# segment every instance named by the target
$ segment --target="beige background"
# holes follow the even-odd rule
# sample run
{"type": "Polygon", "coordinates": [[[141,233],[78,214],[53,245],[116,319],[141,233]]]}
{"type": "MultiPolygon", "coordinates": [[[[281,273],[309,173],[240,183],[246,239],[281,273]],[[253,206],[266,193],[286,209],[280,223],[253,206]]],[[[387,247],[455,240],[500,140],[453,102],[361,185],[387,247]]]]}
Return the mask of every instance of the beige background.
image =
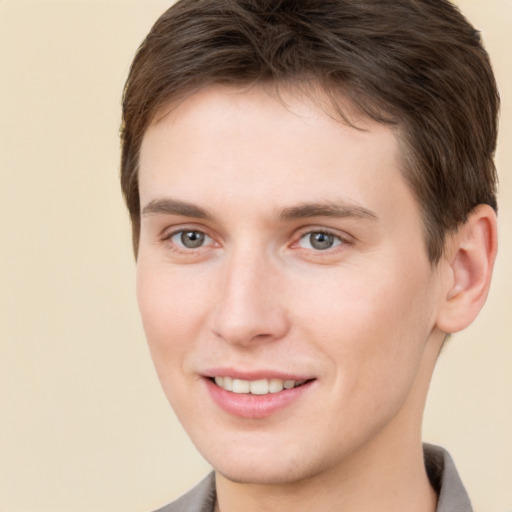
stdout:
{"type": "MultiPolygon", "coordinates": [[[[134,51],[153,22],[169,3],[161,1],[50,1],[0,0],[0,405],[0,512],[142,512],[160,505],[193,484],[208,468],[195,452],[171,412],[158,385],[146,348],[136,309],[129,227],[118,188],[118,133],[121,89],[134,51]]],[[[500,211],[501,249],[489,302],[474,327],[453,338],[440,360],[425,417],[425,439],[450,447],[478,512],[512,512],[512,148],[512,0],[460,0],[462,9],[483,33],[501,88],[503,101],[501,141],[497,161],[501,178],[500,211]]]]}

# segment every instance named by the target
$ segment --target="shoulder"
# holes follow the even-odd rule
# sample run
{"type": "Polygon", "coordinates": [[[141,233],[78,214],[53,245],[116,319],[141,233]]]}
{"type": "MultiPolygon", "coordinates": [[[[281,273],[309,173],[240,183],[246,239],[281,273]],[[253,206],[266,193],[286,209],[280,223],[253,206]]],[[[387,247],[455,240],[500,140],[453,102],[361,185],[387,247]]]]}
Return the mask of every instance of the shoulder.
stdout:
{"type": "Polygon", "coordinates": [[[192,489],[174,501],[163,507],[154,512],[213,512],[215,503],[215,476],[214,472],[212,472],[208,475],[192,489]]]}

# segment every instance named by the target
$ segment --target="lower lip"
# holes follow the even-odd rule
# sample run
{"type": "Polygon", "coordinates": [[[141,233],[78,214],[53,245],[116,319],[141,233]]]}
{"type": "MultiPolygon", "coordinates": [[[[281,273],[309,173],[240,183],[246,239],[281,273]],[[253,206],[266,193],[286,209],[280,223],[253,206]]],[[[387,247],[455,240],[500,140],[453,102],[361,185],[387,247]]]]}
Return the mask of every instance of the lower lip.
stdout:
{"type": "Polygon", "coordinates": [[[214,402],[222,409],[229,414],[245,418],[264,418],[272,415],[284,409],[296,401],[311,388],[314,381],[310,381],[300,386],[288,390],[284,390],[276,393],[269,393],[264,395],[248,394],[240,394],[227,391],[217,385],[209,379],[205,378],[206,385],[209,393],[214,402]]]}

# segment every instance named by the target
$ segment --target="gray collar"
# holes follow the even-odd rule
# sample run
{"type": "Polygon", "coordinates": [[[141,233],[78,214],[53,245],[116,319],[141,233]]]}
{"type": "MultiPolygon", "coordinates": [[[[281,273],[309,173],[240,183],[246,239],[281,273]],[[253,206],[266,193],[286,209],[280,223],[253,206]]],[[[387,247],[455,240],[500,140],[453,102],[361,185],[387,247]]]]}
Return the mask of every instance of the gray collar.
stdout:
{"type": "Polygon", "coordinates": [[[437,512],[473,512],[469,497],[458,474],[451,456],[443,448],[428,444],[423,445],[424,451],[425,465],[431,484],[438,494],[438,501],[437,512]]]}

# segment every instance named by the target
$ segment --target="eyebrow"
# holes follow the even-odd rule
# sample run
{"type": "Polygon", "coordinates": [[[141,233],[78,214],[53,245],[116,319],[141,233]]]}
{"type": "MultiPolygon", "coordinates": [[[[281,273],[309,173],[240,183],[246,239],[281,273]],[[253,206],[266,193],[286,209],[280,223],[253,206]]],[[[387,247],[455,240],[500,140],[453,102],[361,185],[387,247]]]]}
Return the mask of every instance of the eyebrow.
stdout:
{"type": "MultiPolygon", "coordinates": [[[[277,217],[282,221],[290,221],[314,217],[353,218],[360,218],[364,219],[377,220],[377,215],[370,210],[359,205],[351,204],[341,201],[319,201],[321,202],[305,203],[284,208],[278,212],[277,217]]],[[[193,218],[204,219],[211,219],[214,217],[208,211],[194,204],[169,198],[160,198],[150,201],[142,210],[142,216],[154,214],[175,215],[193,218]]]]}
{"type": "Polygon", "coordinates": [[[349,217],[373,220],[377,220],[377,215],[372,211],[359,205],[349,204],[342,201],[337,202],[328,201],[322,202],[306,203],[286,208],[279,212],[279,219],[287,221],[315,217],[323,217],[344,218],[349,217]]]}
{"type": "Polygon", "coordinates": [[[208,219],[213,217],[206,210],[191,203],[181,201],[168,198],[160,198],[150,201],[142,210],[141,215],[144,216],[154,214],[177,215],[186,217],[190,217],[202,219],[208,219]]]}

